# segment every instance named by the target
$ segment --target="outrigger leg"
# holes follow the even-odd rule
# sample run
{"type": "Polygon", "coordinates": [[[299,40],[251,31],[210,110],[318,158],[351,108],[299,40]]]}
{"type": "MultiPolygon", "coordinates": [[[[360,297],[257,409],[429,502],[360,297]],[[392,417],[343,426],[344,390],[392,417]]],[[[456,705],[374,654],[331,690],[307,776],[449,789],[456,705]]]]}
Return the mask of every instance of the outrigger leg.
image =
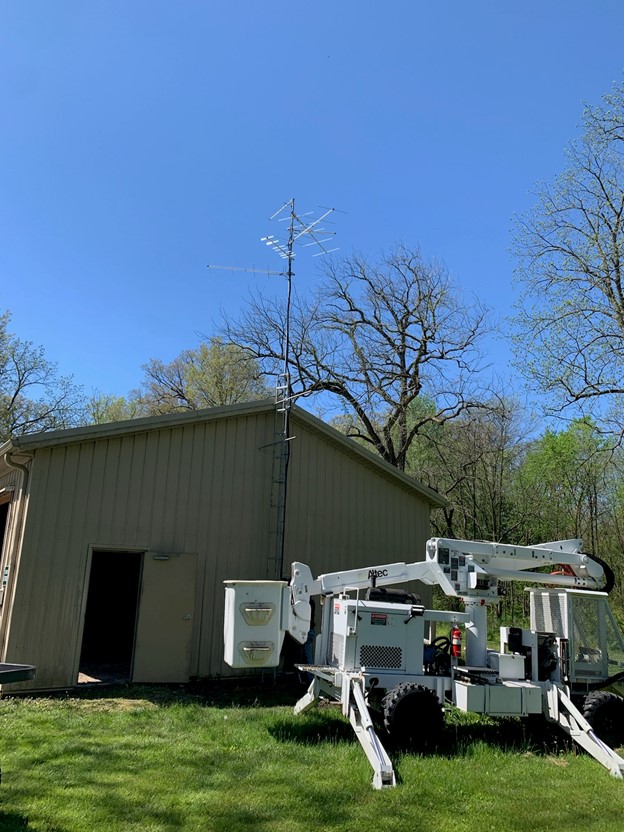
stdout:
{"type": "Polygon", "coordinates": [[[348,717],[359,741],[374,771],[373,782],[374,788],[379,789],[396,786],[396,779],[392,764],[388,755],[377,735],[365,699],[363,678],[358,676],[350,676],[350,695],[348,701],[348,717]]]}
{"type": "Polygon", "coordinates": [[[295,714],[303,713],[314,705],[322,692],[341,702],[342,712],[348,718],[363,749],[373,769],[373,786],[377,789],[396,786],[396,778],[391,761],[375,730],[365,697],[365,680],[362,672],[346,672],[338,673],[336,668],[332,667],[311,665],[297,665],[301,671],[313,674],[313,679],[307,691],[297,702],[294,709],[295,714]]]}
{"type": "Polygon", "coordinates": [[[546,698],[548,710],[547,718],[557,723],[570,737],[599,762],[615,777],[620,779],[624,778],[624,759],[620,756],[597,736],[592,727],[576,707],[566,693],[559,686],[553,685],[546,692],[546,698]]]}

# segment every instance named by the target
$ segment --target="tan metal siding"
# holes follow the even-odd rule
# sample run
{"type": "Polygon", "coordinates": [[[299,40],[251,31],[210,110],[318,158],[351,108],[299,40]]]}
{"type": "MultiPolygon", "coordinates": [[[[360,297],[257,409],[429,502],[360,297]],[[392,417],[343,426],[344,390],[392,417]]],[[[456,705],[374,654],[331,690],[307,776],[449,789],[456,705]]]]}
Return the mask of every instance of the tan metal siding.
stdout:
{"type": "Polygon", "coordinates": [[[17,580],[11,616],[7,659],[39,665],[47,645],[46,662],[52,666],[52,672],[48,675],[54,685],[53,661],[49,651],[55,650],[57,633],[56,620],[59,610],[55,589],[58,585],[59,570],[54,568],[52,548],[43,537],[41,516],[46,500],[33,498],[33,489],[37,495],[49,494],[49,511],[51,520],[48,530],[48,541],[52,541],[56,526],[57,507],[60,484],[50,471],[50,458],[48,454],[36,471],[32,466],[30,480],[30,498],[23,548],[18,571],[11,576],[12,581],[17,580]],[[29,550],[36,552],[37,556],[26,556],[29,550]],[[21,658],[11,659],[13,655],[21,658]]]}
{"type": "MultiPolygon", "coordinates": [[[[229,578],[252,579],[265,578],[271,538],[269,530],[274,428],[273,410],[262,412],[105,437],[99,435],[79,443],[36,448],[31,477],[31,496],[5,660],[29,662],[39,666],[34,687],[62,687],[74,684],[80,647],[81,621],[90,548],[198,554],[198,586],[190,673],[204,677],[230,671],[222,663],[223,581],[229,578]]],[[[294,418],[287,506],[285,567],[294,559],[309,563],[314,572],[422,557],[429,530],[429,506],[399,481],[294,418]]],[[[115,587],[110,586],[111,604],[115,604],[115,587]]]]}
{"type": "MultiPolygon", "coordinates": [[[[330,444],[317,434],[299,425],[292,431],[298,435],[292,446],[289,476],[285,556],[285,565],[289,569],[291,560],[300,560],[310,565],[314,574],[340,569],[395,562],[424,560],[426,541],[430,535],[430,509],[427,503],[372,466],[330,444]]],[[[415,586],[426,604],[431,603],[431,589],[420,584],[415,586]]]]}
{"type": "Polygon", "coordinates": [[[19,472],[15,470],[11,470],[11,471],[1,476],[0,477],[0,489],[13,487],[16,485],[19,472]]]}
{"type": "Polygon", "coordinates": [[[221,423],[215,437],[213,476],[210,481],[211,493],[203,509],[211,514],[208,520],[211,528],[210,543],[206,550],[205,594],[203,599],[199,675],[206,676],[223,672],[222,647],[223,617],[223,581],[235,574],[253,579],[265,576],[268,553],[268,517],[270,500],[272,453],[270,446],[273,436],[273,414],[267,414],[260,425],[249,422],[234,433],[232,424],[221,423]]]}
{"type": "Polygon", "coordinates": [[[288,490],[288,520],[286,534],[286,547],[289,560],[296,559],[312,564],[316,571],[344,568],[345,559],[360,565],[424,558],[424,544],[429,534],[429,506],[369,466],[339,450],[297,425],[297,439],[292,443],[288,490]]]}
{"type": "Polygon", "coordinates": [[[7,489],[6,493],[10,495],[3,541],[0,556],[0,578],[3,582],[2,595],[2,605],[0,609],[0,656],[2,655],[5,647],[7,630],[10,623],[10,615],[12,603],[12,583],[4,585],[5,571],[7,575],[12,576],[15,567],[14,560],[21,538],[22,518],[26,503],[23,484],[24,480],[23,472],[13,469],[6,471],[6,468],[0,480],[0,487],[7,489]]]}
{"type": "Polygon", "coordinates": [[[31,480],[32,492],[6,659],[38,664],[36,687],[72,685],[79,647],[81,616],[89,547],[151,550],[158,552],[197,552],[200,560],[199,573],[208,588],[201,618],[196,621],[194,654],[196,665],[192,672],[208,673],[215,657],[210,655],[215,631],[219,646],[213,651],[221,666],[221,613],[213,599],[214,586],[220,601],[222,582],[233,571],[249,574],[267,556],[262,542],[267,536],[266,516],[270,490],[271,454],[261,448],[272,440],[273,416],[269,413],[70,445],[37,450],[31,480]]]}

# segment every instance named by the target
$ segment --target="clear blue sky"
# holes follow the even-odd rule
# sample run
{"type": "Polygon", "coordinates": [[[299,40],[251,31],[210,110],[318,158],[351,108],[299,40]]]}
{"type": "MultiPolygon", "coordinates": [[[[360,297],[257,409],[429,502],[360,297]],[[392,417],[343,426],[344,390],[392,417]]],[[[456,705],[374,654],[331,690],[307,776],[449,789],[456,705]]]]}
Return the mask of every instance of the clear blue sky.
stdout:
{"type": "MultiPolygon", "coordinates": [[[[531,205],[535,182],[553,177],[563,166],[563,146],[577,134],[583,102],[594,104],[623,76],[624,4],[619,0],[414,2],[229,0],[221,3],[195,0],[0,0],[0,308],[12,310],[15,333],[44,346],[47,356],[87,388],[121,395],[140,382],[142,364],[152,356],[168,360],[212,330],[221,307],[234,314],[249,286],[279,294],[283,279],[207,270],[207,263],[282,267],[258,240],[271,228],[267,217],[292,196],[301,212],[328,204],[348,212],[337,216],[337,243],[345,255],[356,251],[374,257],[399,239],[443,260],[468,294],[473,292],[504,316],[512,299],[512,263],[509,253],[511,218],[531,205]]],[[[303,291],[318,280],[317,261],[301,254],[296,279],[303,291]]],[[[505,349],[493,348],[493,358],[504,373],[505,349]]]]}

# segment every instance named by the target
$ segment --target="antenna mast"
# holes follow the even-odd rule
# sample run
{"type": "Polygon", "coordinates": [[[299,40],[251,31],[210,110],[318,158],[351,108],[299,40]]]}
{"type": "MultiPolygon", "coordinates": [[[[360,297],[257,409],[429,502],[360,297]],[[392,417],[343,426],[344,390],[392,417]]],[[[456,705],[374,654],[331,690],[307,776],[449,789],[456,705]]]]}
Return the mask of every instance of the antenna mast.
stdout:
{"type": "Polygon", "coordinates": [[[282,372],[277,376],[275,395],[275,420],[271,506],[271,534],[275,537],[266,572],[279,581],[283,576],[287,485],[290,442],[294,437],[290,435],[290,411],[293,398],[290,369],[292,280],[294,276],[293,263],[296,255],[295,246],[309,247],[314,246],[319,250],[312,256],[322,256],[338,249],[326,247],[336,232],[325,229],[323,222],[337,209],[324,207],[320,216],[314,218],[314,211],[299,216],[295,210],[295,198],[284,203],[268,220],[287,223],[288,228],[287,239],[283,242],[273,234],[262,237],[261,241],[271,248],[281,259],[286,261],[284,272],[242,267],[226,267],[209,265],[209,268],[226,269],[284,276],[287,280],[286,314],[283,338],[283,355],[282,372]]]}
{"type": "Polygon", "coordinates": [[[286,315],[283,343],[283,369],[277,379],[275,400],[276,412],[273,468],[272,509],[275,513],[274,529],[276,529],[274,546],[273,577],[279,581],[283,576],[288,468],[290,453],[290,441],[294,438],[290,433],[290,411],[293,397],[292,393],[290,367],[290,336],[293,263],[296,254],[294,248],[296,243],[306,246],[314,246],[319,249],[314,256],[328,254],[337,248],[328,249],[326,245],[335,233],[322,227],[322,223],[335,209],[327,209],[315,220],[311,211],[302,217],[295,212],[295,201],[293,197],[269,218],[288,223],[288,238],[284,245],[272,234],[260,239],[287,262],[286,274],[287,282],[286,315]]]}
{"type": "MultiPolygon", "coordinates": [[[[337,248],[326,249],[326,244],[336,233],[327,230],[320,225],[335,209],[327,209],[319,218],[305,220],[296,214],[294,198],[286,203],[268,219],[271,221],[277,219],[278,222],[288,221],[288,240],[283,244],[273,235],[262,236],[261,240],[281,257],[287,261],[285,275],[287,279],[287,296],[283,354],[283,371],[278,380],[278,387],[280,386],[279,379],[286,388],[286,399],[289,404],[292,397],[290,382],[290,317],[292,292],[293,264],[295,256],[294,245],[305,237],[309,237],[312,241],[303,243],[304,246],[315,246],[320,249],[314,256],[319,256],[337,250],[337,248]]],[[[308,212],[304,217],[310,218],[314,212],[308,212]]]]}

